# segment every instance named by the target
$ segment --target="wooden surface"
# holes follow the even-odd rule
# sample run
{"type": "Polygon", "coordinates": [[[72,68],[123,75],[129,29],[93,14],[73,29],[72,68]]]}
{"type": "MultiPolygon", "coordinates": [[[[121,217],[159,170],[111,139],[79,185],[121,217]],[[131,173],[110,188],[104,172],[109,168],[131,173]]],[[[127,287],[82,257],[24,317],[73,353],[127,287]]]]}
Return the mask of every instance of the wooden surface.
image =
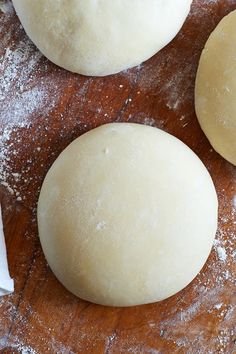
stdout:
{"type": "Polygon", "coordinates": [[[236,168],[225,161],[212,149],[199,126],[194,111],[194,81],[200,53],[208,36],[222,17],[236,7],[236,1],[230,0],[207,1],[195,0],[190,14],[182,30],[170,45],[140,67],[107,78],[90,78],[72,74],[57,67],[42,57],[27,38],[8,0],[2,0],[0,6],[0,91],[1,157],[1,175],[0,200],[3,207],[5,232],[11,273],[15,280],[15,294],[0,299],[0,353],[152,353],[236,353],[236,291],[235,284],[236,272],[235,265],[236,223],[236,168]],[[178,137],[194,150],[203,161],[212,175],[219,197],[219,228],[216,242],[206,265],[199,276],[185,289],[175,296],[160,303],[131,308],[106,308],[79,300],[64,289],[55,278],[47,265],[38,240],[36,217],[36,205],[40,187],[47,171],[60,152],[75,138],[92,128],[107,122],[115,121],[140,122],[158,127],[178,137]]]}

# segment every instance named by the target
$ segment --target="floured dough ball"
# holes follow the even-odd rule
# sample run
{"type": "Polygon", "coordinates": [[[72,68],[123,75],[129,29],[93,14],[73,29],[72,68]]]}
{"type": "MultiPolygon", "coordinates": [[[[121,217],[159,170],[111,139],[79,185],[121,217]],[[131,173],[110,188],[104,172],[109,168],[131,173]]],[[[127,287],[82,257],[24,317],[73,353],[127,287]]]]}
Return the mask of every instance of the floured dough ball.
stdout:
{"type": "Polygon", "coordinates": [[[153,55],[173,39],[180,29],[188,14],[192,0],[129,0],[125,1],[115,0],[39,0],[35,1],[29,0],[13,0],[14,5],[22,24],[28,35],[45,56],[58,65],[73,72],[88,75],[96,75],[101,76],[116,73],[122,70],[138,65],[153,55]]]}
{"type": "Polygon", "coordinates": [[[197,116],[202,128],[215,150],[231,163],[236,165],[236,45],[236,10],[224,18],[212,33],[207,42],[202,54],[199,65],[196,82],[195,97],[195,103],[197,116]]]}
{"type": "Polygon", "coordinates": [[[49,171],[42,186],[38,207],[38,220],[40,240],[48,262],[57,277],[67,289],[81,298],[100,304],[116,306],[128,306],[154,302],[164,299],[176,293],[192,281],[204,264],[210,252],[217,227],[217,198],[214,186],[208,172],[200,160],[187,146],[172,136],[158,129],[138,124],[115,123],[105,125],[91,131],[78,138],[63,151],[49,171]]]}

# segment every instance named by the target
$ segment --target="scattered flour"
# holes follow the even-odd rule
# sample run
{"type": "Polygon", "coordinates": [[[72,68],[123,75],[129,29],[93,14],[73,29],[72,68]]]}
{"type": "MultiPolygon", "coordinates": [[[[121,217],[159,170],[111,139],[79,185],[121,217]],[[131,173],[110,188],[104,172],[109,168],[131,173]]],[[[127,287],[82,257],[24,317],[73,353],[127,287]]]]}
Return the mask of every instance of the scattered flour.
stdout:
{"type": "Polygon", "coordinates": [[[225,248],[220,246],[216,246],[216,249],[218,257],[220,261],[225,262],[227,258],[226,250],[225,248]]]}
{"type": "Polygon", "coordinates": [[[233,198],[233,206],[236,211],[236,194],[233,198]]]}
{"type": "Polygon", "coordinates": [[[57,79],[53,79],[44,75],[46,67],[41,65],[42,54],[36,50],[34,46],[26,36],[22,36],[22,31],[17,22],[14,26],[10,26],[10,30],[6,32],[4,27],[14,14],[11,1],[0,1],[0,9],[4,14],[3,19],[0,25],[0,33],[4,33],[4,36],[0,43],[0,52],[4,53],[0,58],[0,104],[1,108],[0,113],[0,120],[2,128],[0,131],[0,184],[4,186],[10,194],[14,195],[18,201],[22,201],[22,196],[17,188],[16,173],[18,174],[18,182],[22,182],[21,179],[22,171],[15,172],[12,168],[11,157],[16,158],[19,152],[12,141],[14,136],[14,140],[20,142],[22,138],[22,131],[28,129],[32,124],[32,119],[36,119],[41,114],[47,116],[57,103],[60,95],[60,91],[57,86],[57,79]],[[13,34],[20,37],[22,40],[12,42],[13,34]],[[50,95],[50,99],[49,103],[47,99],[50,95]]]}
{"type": "Polygon", "coordinates": [[[25,345],[20,342],[18,338],[14,338],[14,340],[15,344],[12,344],[11,347],[13,349],[17,349],[20,354],[38,354],[32,347],[25,345]]]}
{"type": "Polygon", "coordinates": [[[97,231],[98,229],[99,231],[104,229],[105,227],[106,229],[106,222],[105,221],[101,221],[97,223],[96,227],[97,231]]]}
{"type": "Polygon", "coordinates": [[[12,2],[10,0],[4,1],[5,0],[0,0],[0,11],[1,11],[5,14],[10,14],[14,11],[13,8],[12,2]]]}
{"type": "Polygon", "coordinates": [[[224,303],[220,303],[218,304],[217,304],[213,307],[218,310],[222,308],[223,304],[224,303]]]}

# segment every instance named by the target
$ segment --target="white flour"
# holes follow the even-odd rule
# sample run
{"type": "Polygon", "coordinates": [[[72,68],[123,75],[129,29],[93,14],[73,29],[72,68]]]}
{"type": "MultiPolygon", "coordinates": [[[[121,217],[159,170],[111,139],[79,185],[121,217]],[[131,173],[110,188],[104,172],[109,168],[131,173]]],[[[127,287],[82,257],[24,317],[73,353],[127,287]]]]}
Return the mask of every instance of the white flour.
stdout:
{"type": "MultiPolygon", "coordinates": [[[[60,91],[57,86],[57,79],[51,80],[51,77],[45,77],[44,71],[48,68],[40,66],[40,62],[42,55],[34,46],[26,36],[22,36],[22,30],[17,21],[16,24],[10,26],[10,30],[6,32],[0,44],[0,52],[4,53],[0,58],[0,120],[2,127],[2,131],[0,131],[0,183],[7,188],[8,192],[15,196],[19,202],[22,200],[21,192],[17,188],[23,182],[21,177],[22,170],[16,171],[12,170],[11,157],[17,158],[19,150],[11,141],[13,135],[15,141],[20,143],[22,136],[22,132],[31,126],[33,119],[37,119],[37,115],[43,114],[46,118],[50,112],[57,103],[60,95],[60,91]],[[10,48],[7,46],[13,36],[21,36],[21,41],[12,43],[10,48]],[[48,104],[47,98],[50,94],[51,99],[48,104]]],[[[0,1],[0,10],[6,15],[1,17],[0,28],[0,32],[5,33],[5,27],[11,17],[15,15],[10,1],[0,1]]]]}
{"type": "Polygon", "coordinates": [[[236,211],[236,194],[233,199],[233,206],[236,211]]]}
{"type": "Polygon", "coordinates": [[[1,11],[5,14],[7,15],[13,12],[14,11],[12,3],[10,0],[4,1],[6,0],[0,0],[0,11],[1,11]]]}
{"type": "Polygon", "coordinates": [[[217,254],[220,261],[225,262],[227,258],[226,249],[224,247],[218,246],[217,247],[218,240],[216,240],[217,242],[215,243],[216,247],[217,254]]]}
{"type": "Polygon", "coordinates": [[[16,344],[11,345],[11,348],[16,349],[22,354],[37,354],[37,353],[32,347],[25,345],[18,340],[18,338],[15,338],[15,342],[16,344]]]}

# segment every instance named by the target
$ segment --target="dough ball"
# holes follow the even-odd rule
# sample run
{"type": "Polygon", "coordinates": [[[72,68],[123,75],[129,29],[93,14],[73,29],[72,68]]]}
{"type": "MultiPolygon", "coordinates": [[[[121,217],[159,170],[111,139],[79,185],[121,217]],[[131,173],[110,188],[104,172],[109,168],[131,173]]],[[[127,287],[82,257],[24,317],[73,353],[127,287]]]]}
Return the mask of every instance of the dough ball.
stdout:
{"type": "Polygon", "coordinates": [[[236,45],[236,10],[224,18],[215,29],[209,38],[203,51],[200,61],[196,80],[195,99],[196,112],[200,125],[208,138],[214,149],[232,164],[236,165],[236,45]]]}
{"type": "Polygon", "coordinates": [[[13,0],[14,5],[22,24],[28,35],[45,56],[53,62],[62,67],[76,73],[102,76],[115,73],[139,64],[152,56],[173,39],[180,29],[184,22],[190,9],[191,0],[126,0],[69,0],[39,0],[35,1],[29,0],[13,0]]]}
{"type": "Polygon", "coordinates": [[[48,262],[57,277],[67,289],[79,297],[100,304],[115,306],[128,306],[149,303],[164,299],[178,292],[193,280],[206,261],[211,249],[217,226],[217,198],[214,186],[207,170],[197,156],[184,144],[172,136],[158,129],[138,124],[114,123],[99,127],[81,136],[68,146],[56,160],[46,176],[40,195],[38,207],[38,220],[40,240],[48,262]]]}

